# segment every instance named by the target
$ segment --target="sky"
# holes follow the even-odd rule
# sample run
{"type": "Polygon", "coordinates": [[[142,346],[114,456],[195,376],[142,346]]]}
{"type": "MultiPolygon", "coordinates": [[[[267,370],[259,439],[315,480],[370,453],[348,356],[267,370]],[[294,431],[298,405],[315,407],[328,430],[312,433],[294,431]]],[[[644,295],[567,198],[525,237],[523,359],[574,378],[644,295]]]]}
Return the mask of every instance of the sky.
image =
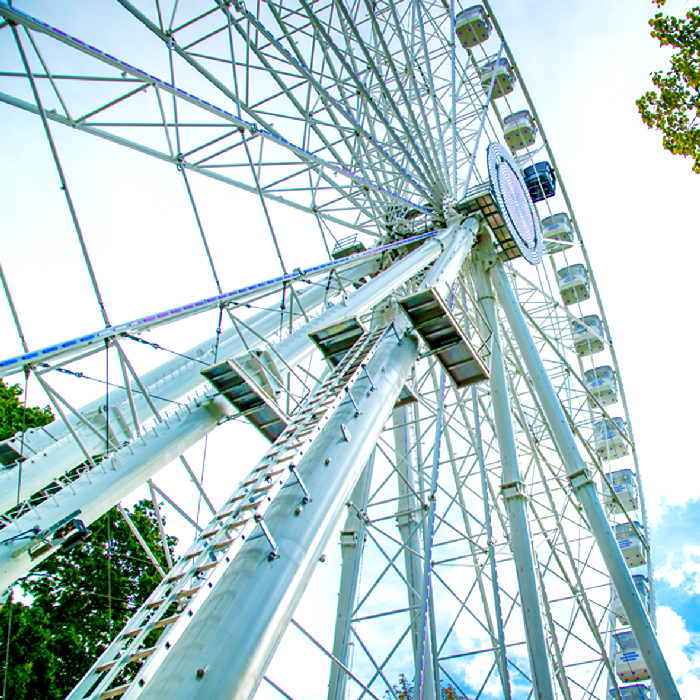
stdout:
{"type": "MultiPolygon", "coordinates": [[[[670,54],[649,36],[648,20],[657,10],[651,2],[497,2],[492,5],[530,90],[572,200],[602,296],[627,395],[650,517],[652,553],[657,573],[658,635],[684,698],[700,697],[700,632],[698,528],[700,524],[698,458],[691,441],[696,430],[699,375],[695,370],[695,297],[700,178],[691,171],[691,162],[662,150],[661,133],[647,129],[637,114],[635,100],[652,87],[649,73],[664,68],[670,54]]],[[[685,15],[692,3],[670,2],[664,8],[669,14],[685,15]]]]}
{"type": "MultiPolygon", "coordinates": [[[[691,440],[697,429],[696,397],[700,392],[700,377],[695,370],[698,334],[692,330],[696,314],[700,176],[693,174],[689,161],[663,151],[660,134],[646,129],[633,102],[651,87],[650,72],[664,67],[670,54],[649,36],[648,18],[657,10],[651,2],[635,0],[570,0],[493,0],[492,5],[531,93],[571,197],[603,299],[630,408],[652,528],[651,539],[658,580],[657,592],[659,636],[684,698],[700,697],[700,539],[700,480],[691,440]]],[[[82,179],[74,196],[111,316],[119,321],[212,293],[212,281],[198,240],[191,233],[190,211],[173,168],[142,158],[136,170],[129,156],[79,134],[55,129],[70,181],[82,179]],[[140,200],[142,207],[122,206],[140,200]],[[95,230],[108,245],[100,245],[95,230]]],[[[102,326],[59,189],[47,174],[53,166],[37,119],[29,126],[0,104],[0,209],[3,213],[2,260],[31,348],[102,326]],[[33,128],[30,140],[18,136],[33,128]]],[[[265,225],[258,210],[244,205],[228,188],[208,182],[206,189],[195,184],[216,259],[227,259],[221,270],[224,289],[277,275],[269,237],[253,235],[265,225]],[[244,233],[232,246],[231,233],[244,233]]],[[[123,48],[133,39],[92,4],[70,20],[77,34],[96,33],[103,47],[128,60],[123,48]]],[[[291,238],[283,250],[289,268],[324,259],[322,248],[296,247],[291,238]]],[[[0,305],[0,355],[6,358],[19,350],[7,307],[0,305]]],[[[20,6],[59,24],[56,8],[27,1],[20,6]]],[[[692,3],[669,0],[665,10],[683,15],[692,3]]]]}

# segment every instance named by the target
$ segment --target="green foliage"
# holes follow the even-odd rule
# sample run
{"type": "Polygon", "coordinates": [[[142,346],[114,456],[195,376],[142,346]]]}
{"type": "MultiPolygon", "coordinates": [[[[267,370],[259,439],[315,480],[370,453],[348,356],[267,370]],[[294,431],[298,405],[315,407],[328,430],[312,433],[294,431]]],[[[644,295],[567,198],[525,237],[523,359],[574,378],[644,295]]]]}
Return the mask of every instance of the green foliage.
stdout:
{"type": "MultiPolygon", "coordinates": [[[[160,581],[160,576],[146,556],[122,516],[114,509],[90,525],[91,534],[88,540],[68,553],[58,552],[44,561],[19,585],[32,598],[31,603],[17,602],[6,604],[0,613],[0,683],[3,679],[9,617],[12,610],[11,636],[6,700],[51,700],[65,697],[115,635],[160,581]]],[[[150,501],[142,501],[135,506],[131,519],[165,569],[154,508],[150,501]]],[[[176,544],[176,538],[169,537],[170,549],[176,544]]]]}
{"type": "MultiPolygon", "coordinates": [[[[652,29],[651,36],[658,39],[662,46],[669,46],[674,49],[670,70],[653,72],[652,81],[657,90],[649,91],[636,102],[643,121],[651,128],[662,130],[664,148],[672,153],[693,158],[693,172],[700,173],[700,6],[689,10],[684,19],[657,13],[649,23],[652,29]]],[[[658,8],[665,4],[665,0],[654,0],[658,8]]]]}
{"type": "Polygon", "coordinates": [[[7,385],[0,378],[0,441],[12,437],[15,433],[24,431],[28,428],[42,426],[53,421],[53,414],[48,406],[43,408],[33,407],[24,408],[21,400],[22,390],[19,385],[7,385]]]}
{"type": "MultiPolygon", "coordinates": [[[[400,674],[398,685],[393,686],[394,692],[398,700],[413,700],[414,696],[414,685],[411,684],[405,674],[400,674]]],[[[441,700],[469,700],[469,698],[462,695],[451,685],[441,685],[441,700]]],[[[393,697],[387,690],[384,695],[388,698],[393,697]]]]}

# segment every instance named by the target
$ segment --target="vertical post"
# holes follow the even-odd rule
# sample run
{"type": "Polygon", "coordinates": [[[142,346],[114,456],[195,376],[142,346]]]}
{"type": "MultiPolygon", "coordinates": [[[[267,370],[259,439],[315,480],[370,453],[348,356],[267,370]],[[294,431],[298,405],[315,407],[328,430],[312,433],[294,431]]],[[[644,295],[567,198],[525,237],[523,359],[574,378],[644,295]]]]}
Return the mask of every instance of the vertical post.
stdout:
{"type": "Polygon", "coordinates": [[[435,685],[432,671],[433,667],[431,635],[426,635],[424,660],[421,651],[424,628],[420,621],[424,612],[422,605],[423,578],[419,519],[415,517],[420,508],[414,493],[416,489],[414,466],[414,461],[411,456],[411,432],[409,406],[394,409],[393,421],[399,496],[397,510],[397,520],[399,532],[404,548],[404,557],[407,583],[408,605],[411,618],[411,638],[414,657],[415,679],[418,684],[423,675],[422,690],[418,693],[426,700],[435,700],[435,685]],[[421,670],[430,668],[430,673],[421,670]]]}
{"type": "Polygon", "coordinates": [[[482,497],[484,508],[484,519],[487,537],[488,553],[497,630],[498,644],[497,661],[504,696],[504,700],[511,700],[511,696],[502,614],[495,555],[491,521],[491,509],[487,475],[483,453],[479,413],[478,390],[476,386],[472,386],[472,403],[474,419],[475,439],[475,448],[479,465],[482,490],[482,497]]]}
{"type": "MultiPolygon", "coordinates": [[[[363,552],[365,522],[359,517],[356,509],[351,507],[341,534],[341,577],[339,590],[336,623],[333,650],[333,656],[346,667],[350,667],[351,631],[352,614],[357,598],[357,589],[363,552]]],[[[369,495],[375,453],[373,452],[351,496],[351,501],[361,512],[365,510],[369,495]]],[[[347,675],[339,665],[333,662],[331,666],[329,685],[328,700],[344,700],[346,695],[347,675]]]]}
{"type": "Polygon", "coordinates": [[[599,499],[595,484],[580,454],[566,417],[550,381],[502,265],[497,261],[491,273],[494,286],[528,371],[529,377],[541,402],[542,409],[560,453],[572,488],[584,510],[589,524],[608,569],[657,692],[661,700],[680,700],[680,696],[660,648],[651,623],[637,592],[628,568],[625,562],[599,499]]]}
{"type": "Polygon", "coordinates": [[[543,622],[541,614],[534,558],[526,510],[526,499],[525,486],[520,475],[503,359],[500,344],[500,337],[494,297],[486,267],[492,263],[490,257],[481,256],[474,266],[474,276],[479,296],[479,302],[492,331],[491,375],[490,380],[492,405],[502,468],[502,491],[508,516],[512,548],[516,566],[518,584],[535,696],[539,700],[554,700],[554,695],[543,622]]]}

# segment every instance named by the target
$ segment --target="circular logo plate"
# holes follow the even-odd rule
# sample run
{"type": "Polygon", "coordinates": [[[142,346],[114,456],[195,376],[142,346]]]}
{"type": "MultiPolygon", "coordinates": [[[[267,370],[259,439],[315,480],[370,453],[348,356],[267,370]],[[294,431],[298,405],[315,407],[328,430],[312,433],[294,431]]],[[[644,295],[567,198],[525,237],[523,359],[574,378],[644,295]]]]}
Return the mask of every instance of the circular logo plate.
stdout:
{"type": "Polygon", "coordinates": [[[493,143],[488,146],[487,152],[488,170],[493,196],[500,210],[506,226],[522,255],[527,261],[534,265],[541,263],[543,252],[542,233],[533,203],[518,167],[509,151],[499,143],[493,143]]]}

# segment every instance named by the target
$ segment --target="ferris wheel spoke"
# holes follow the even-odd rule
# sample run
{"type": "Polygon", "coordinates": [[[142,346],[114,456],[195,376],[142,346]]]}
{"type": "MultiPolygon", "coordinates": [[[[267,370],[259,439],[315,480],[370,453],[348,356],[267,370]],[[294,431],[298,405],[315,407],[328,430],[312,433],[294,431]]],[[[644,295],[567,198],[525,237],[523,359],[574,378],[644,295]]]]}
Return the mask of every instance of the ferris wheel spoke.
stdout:
{"type": "Polygon", "coordinates": [[[374,10],[366,3],[367,13],[372,23],[374,30],[372,38],[378,46],[368,45],[362,37],[354,17],[350,13],[343,1],[334,3],[343,17],[345,26],[350,29],[351,37],[344,33],[350,59],[356,64],[358,59],[355,55],[355,45],[361,49],[364,61],[367,67],[365,71],[360,70],[358,66],[354,66],[354,72],[361,76],[364,71],[369,75],[365,81],[369,89],[375,88],[378,92],[382,103],[390,108],[381,110],[390,113],[397,122],[399,127],[415,153],[424,154],[424,165],[431,174],[433,183],[442,181],[442,164],[437,161],[435,149],[430,149],[425,139],[425,129],[421,129],[416,120],[412,109],[413,105],[403,87],[391,52],[384,38],[385,34],[394,35],[403,33],[401,25],[390,26],[388,21],[384,28],[379,27],[374,10]],[[391,74],[391,80],[382,73],[375,60],[375,56],[381,56],[387,64],[391,74]],[[399,104],[393,97],[393,90],[398,92],[399,104]],[[401,106],[406,113],[404,117],[401,106]],[[410,120],[411,124],[407,123],[406,119],[410,120]]]}

